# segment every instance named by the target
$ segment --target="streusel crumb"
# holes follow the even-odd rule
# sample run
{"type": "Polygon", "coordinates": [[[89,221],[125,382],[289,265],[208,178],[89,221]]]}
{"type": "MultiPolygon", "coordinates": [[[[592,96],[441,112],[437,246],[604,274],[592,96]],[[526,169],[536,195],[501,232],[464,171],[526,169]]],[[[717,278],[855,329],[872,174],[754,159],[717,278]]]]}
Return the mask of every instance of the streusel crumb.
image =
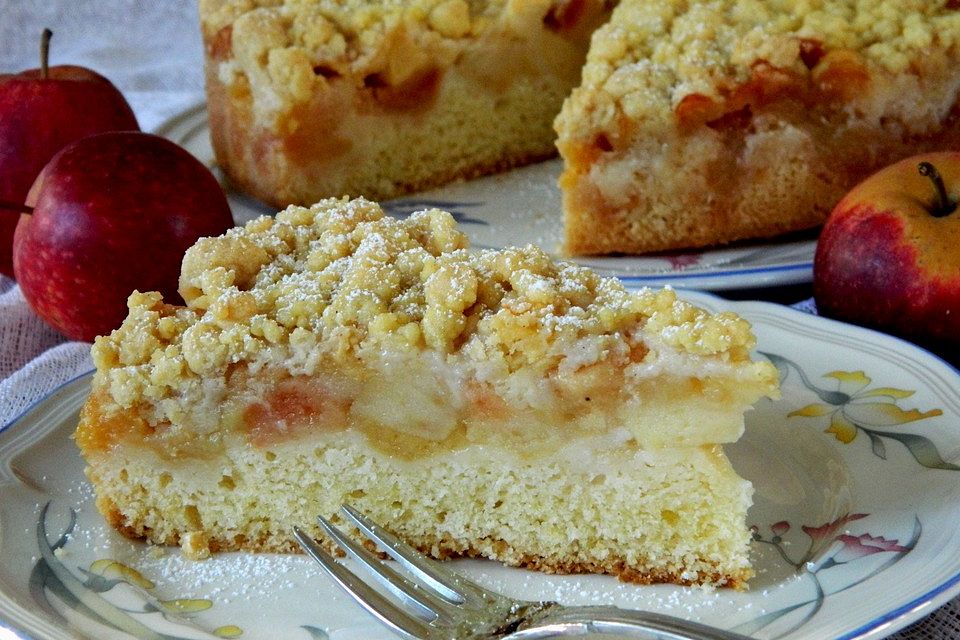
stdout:
{"type": "Polygon", "coordinates": [[[384,353],[432,350],[450,363],[471,369],[540,376],[574,357],[580,367],[587,352],[599,359],[626,352],[640,332],[664,345],[696,355],[715,355],[733,363],[746,361],[754,340],[747,322],[732,314],[710,314],[678,299],[672,290],[629,292],[615,279],[601,277],[584,267],[556,261],[535,246],[472,253],[450,214],[436,209],[418,212],[403,220],[386,217],[379,205],[366,200],[328,199],[309,208],[291,207],[272,218],[264,216],[219,237],[201,240],[185,255],[179,287],[188,307],[165,305],[159,293],[133,293],[129,300],[129,315],[119,330],[96,340],[92,356],[116,404],[127,407],[141,398],[154,403],[167,418],[180,414],[189,397],[216,398],[215,388],[225,388],[231,365],[244,362],[252,372],[266,366],[284,368],[292,375],[311,375],[320,356],[348,368],[383,359],[384,353]]]}
{"type": "Polygon", "coordinates": [[[268,113],[306,100],[331,77],[354,76],[360,78],[376,74],[379,80],[390,86],[399,85],[429,64],[452,63],[459,50],[454,43],[482,30],[491,17],[500,16],[505,4],[502,0],[472,5],[465,0],[417,0],[413,2],[380,1],[372,2],[316,0],[200,0],[204,34],[208,42],[229,41],[233,61],[221,69],[221,80],[227,85],[254,85],[260,98],[255,104],[259,112],[268,113]],[[264,96],[274,96],[276,100],[266,101],[264,96]]]}
{"type": "MultiPolygon", "coordinates": [[[[612,118],[614,105],[634,121],[672,123],[673,111],[663,108],[664,103],[676,108],[686,96],[702,96],[722,102],[730,91],[749,80],[758,63],[805,77],[817,73],[817,63],[828,52],[857,52],[858,62],[896,74],[911,73],[912,63],[934,50],[945,51],[960,46],[960,12],[944,0],[917,2],[906,0],[807,0],[799,2],[720,0],[692,3],[675,0],[657,0],[649,2],[623,2],[617,9],[617,18],[597,32],[583,76],[583,88],[571,98],[596,103],[581,111],[594,114],[598,122],[612,118]]],[[[560,127],[579,127],[579,123],[562,121],[560,127]]],[[[904,108],[914,108],[915,99],[904,108]]]]}

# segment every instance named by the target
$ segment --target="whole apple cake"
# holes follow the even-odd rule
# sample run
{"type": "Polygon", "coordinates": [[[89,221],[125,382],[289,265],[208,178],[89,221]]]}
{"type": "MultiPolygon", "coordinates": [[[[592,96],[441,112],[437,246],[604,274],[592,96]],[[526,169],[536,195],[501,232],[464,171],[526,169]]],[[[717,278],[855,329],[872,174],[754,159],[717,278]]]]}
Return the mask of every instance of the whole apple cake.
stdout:
{"type": "Polygon", "coordinates": [[[566,95],[578,83],[591,32],[609,15],[606,0],[482,0],[420,0],[403,3],[392,0],[200,0],[200,10],[206,54],[207,95],[212,141],[218,163],[237,186],[278,208],[292,203],[308,205],[324,197],[348,195],[382,199],[552,156],[556,153],[552,123],[566,95]]]}
{"type": "Polygon", "coordinates": [[[449,213],[430,209],[401,220],[385,217],[379,205],[362,199],[328,199],[308,208],[295,207],[197,243],[185,256],[179,288],[187,306],[166,305],[158,293],[133,293],[124,325],[92,347],[97,371],[75,435],[103,515],[125,535],[181,547],[194,556],[222,550],[296,551],[290,531],[295,524],[320,536],[316,515],[339,521],[338,506],[348,502],[434,557],[479,556],[550,572],[604,572],[632,581],[741,586],[751,574],[745,518],[753,489],[734,472],[721,447],[742,435],[745,411],[760,398],[778,394],[778,376],[770,363],[749,358],[754,339],[748,323],[732,313],[711,314],[678,299],[672,290],[628,292],[620,283],[573,264],[555,261],[534,247],[471,252],[449,213]]]}
{"type": "Polygon", "coordinates": [[[846,191],[877,169],[903,157],[927,150],[960,148],[960,5],[954,0],[847,0],[825,2],[622,0],[607,24],[595,32],[580,86],[569,96],[556,122],[558,145],[565,167],[560,182],[563,190],[566,251],[575,254],[638,252],[711,245],[742,239],[767,237],[818,226],[846,191]]]}

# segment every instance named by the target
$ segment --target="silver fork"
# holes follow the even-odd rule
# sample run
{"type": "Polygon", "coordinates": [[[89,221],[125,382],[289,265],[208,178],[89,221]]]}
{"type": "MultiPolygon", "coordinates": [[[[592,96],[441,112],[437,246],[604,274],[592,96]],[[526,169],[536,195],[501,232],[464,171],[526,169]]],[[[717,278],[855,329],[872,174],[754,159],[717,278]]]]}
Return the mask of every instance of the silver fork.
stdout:
{"type": "Polygon", "coordinates": [[[295,526],[293,535],[306,552],[345,590],[361,605],[382,622],[404,638],[418,640],[528,640],[602,633],[651,640],[749,640],[747,636],[662,614],[622,609],[611,606],[586,606],[570,607],[547,601],[541,602],[518,600],[487,590],[459,575],[443,564],[423,555],[348,505],[340,507],[346,518],[420,582],[414,583],[348,537],[322,516],[318,518],[323,530],[351,557],[367,568],[398,602],[393,601],[363,581],[328,554],[304,531],[295,526]]]}

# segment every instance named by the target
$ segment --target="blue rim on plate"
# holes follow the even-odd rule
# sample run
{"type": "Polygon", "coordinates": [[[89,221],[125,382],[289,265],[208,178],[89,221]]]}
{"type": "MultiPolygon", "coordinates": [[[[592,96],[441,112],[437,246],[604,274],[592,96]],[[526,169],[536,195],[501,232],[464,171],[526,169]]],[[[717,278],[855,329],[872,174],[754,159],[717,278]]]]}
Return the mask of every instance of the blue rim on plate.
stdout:
{"type": "Polygon", "coordinates": [[[10,428],[16,423],[21,420],[40,405],[48,401],[59,392],[66,387],[80,379],[93,374],[94,370],[90,369],[79,374],[59,384],[41,398],[33,402],[29,405],[18,415],[5,424],[0,425],[0,434],[10,428]]]}

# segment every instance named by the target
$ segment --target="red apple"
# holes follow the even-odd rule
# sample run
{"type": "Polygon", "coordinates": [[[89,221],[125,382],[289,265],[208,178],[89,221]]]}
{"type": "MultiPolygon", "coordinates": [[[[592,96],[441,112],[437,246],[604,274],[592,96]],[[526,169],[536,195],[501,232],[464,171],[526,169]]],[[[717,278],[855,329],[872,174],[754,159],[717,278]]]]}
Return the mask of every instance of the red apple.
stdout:
{"type": "Polygon", "coordinates": [[[951,357],[960,349],[960,211],[957,204],[960,197],[960,151],[923,154],[900,161],[869,177],[846,195],[833,210],[820,235],[814,262],[814,294],[818,309],[823,315],[879,329],[906,338],[951,357]]]}
{"type": "Polygon", "coordinates": [[[161,137],[139,132],[110,132],[87,137],[64,148],[43,169],[26,198],[33,211],[22,216],[16,230],[13,246],[14,271],[23,293],[34,310],[52,326],[73,339],[89,341],[118,327],[126,315],[126,299],[133,290],[161,292],[169,303],[182,300],[176,290],[183,253],[200,237],[221,234],[234,225],[225,195],[212,173],[184,149],[161,137]]]}
{"type": "MultiPolygon", "coordinates": [[[[48,30],[44,32],[41,48],[41,67],[14,75],[0,74],[0,200],[15,205],[23,204],[34,179],[54,154],[71,142],[95,133],[119,130],[139,130],[137,119],[123,96],[110,81],[89,69],[77,66],[47,66],[47,46],[50,34],[48,30]]],[[[0,204],[0,273],[13,276],[12,253],[12,238],[19,215],[16,208],[0,204]]]]}

